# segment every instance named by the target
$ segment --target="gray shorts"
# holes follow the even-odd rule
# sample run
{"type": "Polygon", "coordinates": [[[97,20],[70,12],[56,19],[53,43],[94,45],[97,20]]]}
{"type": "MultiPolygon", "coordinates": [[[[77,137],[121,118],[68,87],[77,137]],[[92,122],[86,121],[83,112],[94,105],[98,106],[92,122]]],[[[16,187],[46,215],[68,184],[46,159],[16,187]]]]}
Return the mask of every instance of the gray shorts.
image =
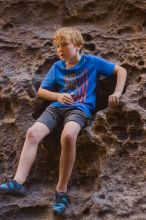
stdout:
{"type": "Polygon", "coordinates": [[[52,106],[48,106],[44,112],[42,114],[37,120],[37,122],[41,122],[46,125],[49,129],[51,131],[56,127],[62,124],[63,122],[63,127],[67,122],[71,121],[74,121],[78,123],[82,129],[83,128],[84,128],[86,124],[87,120],[86,114],[82,110],[75,108],[60,108],[52,106]]]}

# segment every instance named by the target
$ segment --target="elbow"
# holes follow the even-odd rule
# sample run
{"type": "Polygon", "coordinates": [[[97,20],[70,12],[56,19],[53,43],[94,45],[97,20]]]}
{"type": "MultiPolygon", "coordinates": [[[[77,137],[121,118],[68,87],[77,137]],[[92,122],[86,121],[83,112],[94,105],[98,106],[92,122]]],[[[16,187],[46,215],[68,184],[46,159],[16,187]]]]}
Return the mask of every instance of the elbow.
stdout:
{"type": "Polygon", "coordinates": [[[41,96],[42,89],[40,87],[37,92],[37,94],[40,98],[41,96]]]}

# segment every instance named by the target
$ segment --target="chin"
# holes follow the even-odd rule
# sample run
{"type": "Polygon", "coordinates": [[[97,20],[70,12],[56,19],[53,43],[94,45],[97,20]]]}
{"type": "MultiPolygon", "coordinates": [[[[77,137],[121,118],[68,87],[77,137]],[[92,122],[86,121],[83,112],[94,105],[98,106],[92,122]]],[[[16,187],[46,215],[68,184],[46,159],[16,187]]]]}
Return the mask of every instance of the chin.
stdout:
{"type": "Polygon", "coordinates": [[[66,61],[66,59],[64,57],[60,57],[61,60],[66,61]]]}

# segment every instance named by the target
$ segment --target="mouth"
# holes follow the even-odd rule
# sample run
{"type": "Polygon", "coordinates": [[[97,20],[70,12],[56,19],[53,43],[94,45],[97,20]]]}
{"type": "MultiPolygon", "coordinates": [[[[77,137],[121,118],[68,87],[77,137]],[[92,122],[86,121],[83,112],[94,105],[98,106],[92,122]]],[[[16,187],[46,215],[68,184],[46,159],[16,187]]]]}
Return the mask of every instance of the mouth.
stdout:
{"type": "Polygon", "coordinates": [[[64,55],[63,54],[59,54],[60,57],[64,57],[64,55]]]}
{"type": "Polygon", "coordinates": [[[59,54],[60,59],[64,59],[66,57],[62,54],[59,54]]]}

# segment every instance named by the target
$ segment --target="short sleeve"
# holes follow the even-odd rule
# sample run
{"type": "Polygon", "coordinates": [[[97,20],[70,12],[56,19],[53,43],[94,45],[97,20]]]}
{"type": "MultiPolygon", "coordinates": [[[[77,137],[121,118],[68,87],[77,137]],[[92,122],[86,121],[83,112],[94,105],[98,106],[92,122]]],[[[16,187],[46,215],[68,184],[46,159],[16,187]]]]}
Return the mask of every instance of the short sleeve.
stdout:
{"type": "Polygon", "coordinates": [[[97,65],[97,70],[100,75],[103,75],[107,77],[112,75],[114,71],[115,65],[114,63],[113,65],[113,63],[106,60],[102,58],[98,57],[96,57],[95,62],[96,67],[97,65]]]}
{"type": "Polygon", "coordinates": [[[55,65],[53,65],[50,69],[46,76],[42,82],[41,84],[41,88],[49,90],[54,90],[56,85],[55,80],[56,76],[55,78],[55,65]]]}

